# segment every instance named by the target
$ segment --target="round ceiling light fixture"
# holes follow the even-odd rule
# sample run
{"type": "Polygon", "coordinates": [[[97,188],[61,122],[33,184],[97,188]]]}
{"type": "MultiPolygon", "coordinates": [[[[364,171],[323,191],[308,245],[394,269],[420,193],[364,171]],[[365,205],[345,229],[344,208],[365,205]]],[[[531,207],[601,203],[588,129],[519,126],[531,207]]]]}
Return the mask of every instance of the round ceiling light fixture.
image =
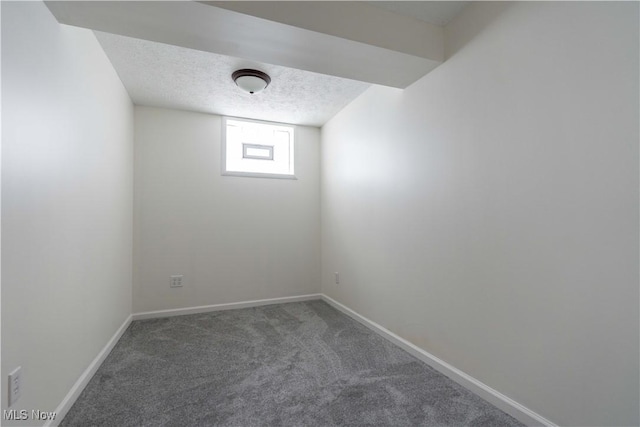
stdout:
{"type": "Polygon", "coordinates": [[[233,71],[232,78],[238,87],[250,94],[258,93],[266,88],[271,83],[271,78],[266,73],[252,69],[242,69],[234,72],[233,71]]]}

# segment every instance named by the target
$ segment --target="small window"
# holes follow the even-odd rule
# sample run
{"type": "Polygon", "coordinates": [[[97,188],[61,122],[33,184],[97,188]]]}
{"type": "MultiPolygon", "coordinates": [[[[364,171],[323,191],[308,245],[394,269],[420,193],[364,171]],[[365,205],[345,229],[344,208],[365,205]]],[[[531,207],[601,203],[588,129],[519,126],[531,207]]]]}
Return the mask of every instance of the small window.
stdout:
{"type": "Polygon", "coordinates": [[[225,118],[223,122],[223,140],[222,147],[223,175],[295,179],[294,172],[294,127],[280,124],[260,122],[256,121],[225,118]]]}

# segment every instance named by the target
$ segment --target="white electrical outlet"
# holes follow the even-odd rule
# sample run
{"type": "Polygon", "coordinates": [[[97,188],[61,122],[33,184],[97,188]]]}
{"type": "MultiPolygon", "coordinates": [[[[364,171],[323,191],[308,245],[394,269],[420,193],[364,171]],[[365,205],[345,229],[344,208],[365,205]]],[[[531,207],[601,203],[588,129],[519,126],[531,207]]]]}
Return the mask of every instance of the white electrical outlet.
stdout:
{"type": "Polygon", "coordinates": [[[173,288],[178,287],[182,287],[183,285],[183,275],[172,275],[170,279],[170,287],[173,288]]]}
{"type": "Polygon", "coordinates": [[[335,280],[335,284],[339,284],[340,283],[339,274],[340,273],[336,272],[334,274],[335,280]]]}
{"type": "Polygon", "coordinates": [[[20,398],[21,394],[21,367],[17,367],[16,369],[11,372],[8,376],[8,385],[9,389],[8,398],[8,405],[11,406],[20,398]]]}

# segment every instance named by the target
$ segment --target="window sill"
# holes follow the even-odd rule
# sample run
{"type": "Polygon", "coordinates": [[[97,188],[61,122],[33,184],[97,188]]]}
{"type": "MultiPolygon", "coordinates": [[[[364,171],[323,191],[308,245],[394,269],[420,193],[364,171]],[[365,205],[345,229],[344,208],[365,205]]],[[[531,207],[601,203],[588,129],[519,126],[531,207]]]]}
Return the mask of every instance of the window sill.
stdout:
{"type": "Polygon", "coordinates": [[[244,172],[226,171],[227,172],[222,172],[222,176],[248,177],[255,178],[281,179],[290,180],[297,180],[297,176],[293,175],[279,174],[259,173],[244,172]]]}

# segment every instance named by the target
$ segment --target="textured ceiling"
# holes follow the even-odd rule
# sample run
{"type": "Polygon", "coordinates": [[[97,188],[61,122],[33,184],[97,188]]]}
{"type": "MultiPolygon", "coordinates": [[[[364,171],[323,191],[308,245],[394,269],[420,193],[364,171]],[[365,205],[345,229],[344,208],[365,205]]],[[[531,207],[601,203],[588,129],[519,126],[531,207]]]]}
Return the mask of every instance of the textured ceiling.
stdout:
{"type": "Polygon", "coordinates": [[[366,3],[383,8],[398,14],[415,18],[435,25],[444,26],[448,24],[470,1],[370,1],[366,3]]]}
{"type": "Polygon", "coordinates": [[[110,60],[135,104],[178,109],[279,122],[315,126],[321,126],[347,104],[370,86],[365,83],[301,70],[266,64],[261,64],[237,58],[96,31],[96,36],[110,60]],[[252,95],[242,92],[231,79],[232,72],[241,68],[255,68],[265,72],[271,76],[272,82],[263,92],[252,95]]]}

